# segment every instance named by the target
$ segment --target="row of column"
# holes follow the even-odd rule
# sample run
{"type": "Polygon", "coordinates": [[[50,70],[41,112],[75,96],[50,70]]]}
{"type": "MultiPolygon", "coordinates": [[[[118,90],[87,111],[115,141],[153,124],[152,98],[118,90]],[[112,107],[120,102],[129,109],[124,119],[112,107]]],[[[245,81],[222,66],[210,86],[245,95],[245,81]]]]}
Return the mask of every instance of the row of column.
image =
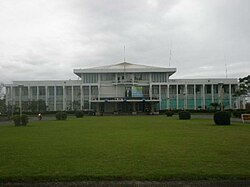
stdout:
{"type": "MultiPolygon", "coordinates": [[[[22,89],[25,87],[29,88],[28,89],[28,100],[33,100],[33,97],[31,93],[31,87],[36,87],[34,86],[18,86],[15,88],[18,88],[19,94],[18,103],[19,101],[19,107],[21,107],[22,103],[22,89]]],[[[6,98],[6,105],[8,105],[10,101],[12,105],[15,103],[17,95],[16,97],[14,90],[14,86],[12,86],[7,89],[10,89],[10,99],[6,98]]],[[[63,100],[63,106],[62,110],[66,110],[67,106],[66,105],[66,87],[70,87],[68,86],[62,86],[63,92],[63,96],[62,94],[63,100]]],[[[83,87],[84,86],[80,85],[80,106],[82,109],[84,105],[83,98],[83,87]]],[[[57,91],[56,87],[58,86],[53,86],[54,88],[54,100],[53,98],[54,104],[54,111],[58,110],[57,109],[56,105],[57,101],[57,91]]],[[[48,86],[44,86],[45,88],[45,101],[47,107],[48,105],[48,86]]],[[[74,100],[74,86],[70,86],[71,88],[71,101],[73,104],[74,100]]],[[[92,85],[88,85],[89,89],[88,100],[91,101],[91,86],[92,85]]],[[[39,100],[39,86],[36,86],[37,93],[36,96],[36,100],[39,100]]],[[[100,99],[100,94],[98,90],[98,99],[100,99]]],[[[89,109],[91,109],[91,102],[89,104],[89,109]]]]}
{"type": "MultiPolygon", "coordinates": [[[[184,99],[184,109],[187,109],[188,105],[187,100],[188,95],[187,88],[187,84],[184,84],[184,92],[185,92],[184,99]]],[[[205,102],[206,98],[205,89],[205,84],[202,84],[202,109],[205,109],[205,102]]],[[[167,97],[166,95],[167,101],[167,109],[170,109],[170,105],[169,107],[170,101],[170,93],[169,95],[170,85],[172,84],[167,84],[167,97]]],[[[179,101],[178,86],[183,84],[175,84],[176,86],[176,109],[179,109],[179,101]]],[[[193,87],[194,97],[194,111],[197,107],[196,98],[197,100],[196,91],[196,84],[193,84],[194,88],[193,87]]],[[[231,109],[232,107],[232,97],[231,84],[229,84],[229,105],[231,109]]],[[[213,85],[215,84],[211,84],[211,94],[212,102],[214,102],[214,89],[213,85]]],[[[159,91],[160,109],[161,109],[162,95],[161,92],[161,85],[159,85],[159,91]]],[[[219,90],[220,89],[222,89],[222,87],[220,88],[218,88],[218,94],[219,100],[222,100],[222,95],[224,91],[222,90],[221,94],[219,90]]],[[[150,100],[152,100],[152,85],[150,85],[150,96],[150,100]]],[[[189,83],[188,85],[190,85],[189,83]]]]}
{"type": "MultiPolygon", "coordinates": [[[[62,85],[63,91],[63,96],[62,94],[63,100],[63,106],[62,110],[66,110],[67,106],[66,105],[66,87],[70,87],[68,86],[62,85]]],[[[163,86],[167,86],[167,96],[166,94],[167,102],[167,109],[170,109],[170,96],[169,92],[171,83],[163,86]]],[[[82,109],[84,105],[83,98],[84,100],[83,89],[83,85],[80,85],[80,105],[81,109],[82,109]]],[[[204,110],[205,108],[205,102],[206,98],[205,91],[205,84],[203,84],[202,87],[202,101],[203,105],[202,106],[204,110]]],[[[184,92],[185,92],[184,99],[185,104],[184,105],[187,109],[187,99],[188,95],[187,88],[187,84],[184,84],[184,92]]],[[[178,86],[183,84],[175,84],[176,86],[176,107],[178,110],[179,102],[178,86]]],[[[56,106],[57,100],[57,90],[55,85],[54,87],[54,110],[58,109],[57,108],[56,106]]],[[[230,108],[232,108],[232,101],[231,84],[229,84],[229,100],[230,108]]],[[[197,96],[196,95],[196,84],[192,84],[194,85],[194,108],[195,110],[197,106],[196,100],[197,96]]],[[[45,101],[47,107],[48,105],[48,86],[44,86],[45,88],[45,101]]],[[[88,99],[89,101],[89,109],[91,109],[91,85],[88,85],[89,89],[88,99]]],[[[19,107],[21,107],[21,95],[23,86],[19,86],[19,107]]],[[[70,86],[71,88],[71,101],[73,104],[74,100],[74,86],[70,86]]],[[[158,85],[159,87],[159,96],[160,108],[161,106],[161,102],[162,93],[161,95],[162,85],[158,85]]],[[[31,86],[27,86],[28,88],[28,100],[32,100],[31,90],[31,86]]],[[[215,84],[211,84],[211,94],[212,102],[214,102],[214,92],[213,85],[215,84]]],[[[150,84],[149,87],[149,94],[150,100],[153,100],[152,95],[152,84],[150,84]]],[[[11,100],[13,103],[15,96],[13,90],[13,86],[10,87],[11,91],[11,100]]],[[[98,84],[98,100],[100,100],[100,84],[98,84]]],[[[38,101],[39,97],[39,86],[35,86],[37,87],[37,93],[36,98],[38,101]]],[[[6,104],[8,104],[8,99],[6,99],[6,104]]],[[[218,92],[220,92],[219,89],[218,92]]]]}

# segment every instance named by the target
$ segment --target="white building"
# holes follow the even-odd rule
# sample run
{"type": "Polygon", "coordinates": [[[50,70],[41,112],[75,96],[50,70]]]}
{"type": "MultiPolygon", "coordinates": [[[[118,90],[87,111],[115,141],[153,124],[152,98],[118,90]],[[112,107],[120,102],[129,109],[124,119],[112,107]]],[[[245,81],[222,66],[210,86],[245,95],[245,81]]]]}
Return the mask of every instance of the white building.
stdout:
{"type": "Polygon", "coordinates": [[[223,99],[223,106],[227,109],[232,109],[237,107],[235,103],[236,99],[233,95],[238,86],[238,79],[170,79],[171,75],[176,72],[176,68],[166,68],[140,65],[123,62],[123,63],[107,66],[84,69],[74,69],[74,73],[81,79],[77,80],[45,81],[13,81],[13,84],[6,85],[6,105],[18,108],[22,107],[23,111],[29,111],[31,103],[35,101],[45,102],[47,112],[48,111],[91,110],[95,110],[97,113],[102,112],[110,113],[115,112],[127,113],[134,112],[156,112],[160,110],[173,109],[190,109],[194,110],[210,108],[210,103],[220,103],[223,99]]]}

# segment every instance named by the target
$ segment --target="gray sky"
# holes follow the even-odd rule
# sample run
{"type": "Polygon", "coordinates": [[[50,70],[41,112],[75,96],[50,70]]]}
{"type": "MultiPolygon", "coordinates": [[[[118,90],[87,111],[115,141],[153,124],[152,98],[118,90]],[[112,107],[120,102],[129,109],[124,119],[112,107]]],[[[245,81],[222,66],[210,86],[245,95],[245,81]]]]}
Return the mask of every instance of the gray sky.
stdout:
{"type": "Polygon", "coordinates": [[[0,82],[8,83],[14,80],[78,79],[73,73],[73,68],[84,68],[114,64],[122,62],[124,57],[123,46],[126,45],[126,61],[132,63],[168,67],[171,48],[171,67],[176,67],[177,71],[171,78],[226,78],[226,65],[229,79],[247,76],[250,72],[250,0],[244,0],[135,0],[34,0],[0,0],[0,82]]]}

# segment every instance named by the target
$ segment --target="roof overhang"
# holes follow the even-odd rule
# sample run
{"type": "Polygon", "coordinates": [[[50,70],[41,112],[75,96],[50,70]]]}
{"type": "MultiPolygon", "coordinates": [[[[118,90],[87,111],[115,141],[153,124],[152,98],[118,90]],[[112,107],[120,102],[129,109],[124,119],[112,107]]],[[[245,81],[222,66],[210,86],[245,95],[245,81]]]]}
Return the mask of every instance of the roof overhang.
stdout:
{"type": "Polygon", "coordinates": [[[79,76],[81,76],[81,74],[96,73],[139,73],[143,72],[147,73],[154,72],[162,72],[169,73],[169,75],[171,75],[176,72],[176,68],[166,68],[160,67],[148,66],[133,64],[124,62],[124,63],[117,64],[109,66],[105,66],[93,68],[79,69],[74,69],[74,73],[79,76]]]}

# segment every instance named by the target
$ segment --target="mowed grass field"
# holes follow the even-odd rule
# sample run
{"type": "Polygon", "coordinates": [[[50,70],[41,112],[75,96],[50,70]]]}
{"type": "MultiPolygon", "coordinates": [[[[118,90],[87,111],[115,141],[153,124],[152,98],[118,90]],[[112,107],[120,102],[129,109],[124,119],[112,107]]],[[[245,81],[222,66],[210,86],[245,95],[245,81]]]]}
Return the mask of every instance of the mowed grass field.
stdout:
{"type": "Polygon", "coordinates": [[[34,121],[29,123],[27,127],[15,127],[12,125],[0,125],[0,181],[35,181],[80,180],[177,180],[224,179],[250,179],[250,125],[244,125],[240,123],[234,123],[229,126],[215,126],[213,120],[203,119],[179,120],[175,117],[157,116],[125,116],[121,117],[115,116],[96,117],[70,118],[65,121],[47,120],[49,121],[34,121]]]}

